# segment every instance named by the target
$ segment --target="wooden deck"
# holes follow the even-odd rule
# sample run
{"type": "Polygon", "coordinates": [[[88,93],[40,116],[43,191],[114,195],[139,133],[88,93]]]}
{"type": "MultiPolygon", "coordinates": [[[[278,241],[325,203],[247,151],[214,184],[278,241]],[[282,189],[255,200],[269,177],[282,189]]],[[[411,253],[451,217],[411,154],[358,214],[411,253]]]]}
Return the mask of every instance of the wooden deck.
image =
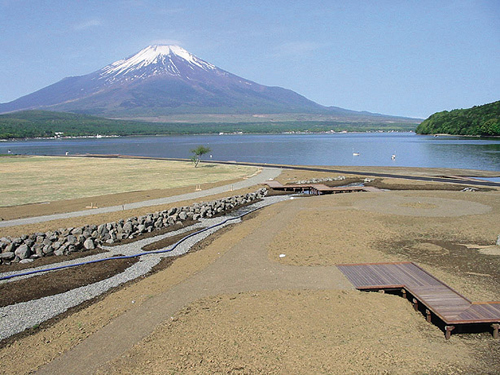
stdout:
{"type": "Polygon", "coordinates": [[[472,302],[465,297],[412,262],[394,263],[352,264],[338,265],[339,269],[358,290],[365,290],[384,291],[388,290],[399,291],[413,302],[415,310],[419,310],[424,306],[427,319],[430,323],[433,315],[440,319],[445,325],[446,338],[450,339],[451,331],[459,325],[463,327],[470,325],[489,324],[493,330],[493,337],[498,339],[500,323],[500,302],[472,302]]]}
{"type": "Polygon", "coordinates": [[[277,181],[271,180],[262,184],[274,190],[282,191],[286,191],[304,193],[309,193],[314,195],[333,194],[343,193],[362,192],[371,192],[382,191],[374,187],[355,186],[347,187],[330,187],[326,185],[320,183],[304,184],[288,184],[284,185],[277,181]]]}

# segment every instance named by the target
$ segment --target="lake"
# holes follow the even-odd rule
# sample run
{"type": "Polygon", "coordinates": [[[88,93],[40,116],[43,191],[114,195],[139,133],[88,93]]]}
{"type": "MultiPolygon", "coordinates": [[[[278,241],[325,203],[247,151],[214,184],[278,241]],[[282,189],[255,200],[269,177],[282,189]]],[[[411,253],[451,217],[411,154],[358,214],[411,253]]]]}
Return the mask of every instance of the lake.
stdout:
{"type": "Polygon", "coordinates": [[[496,138],[481,139],[449,136],[423,136],[412,133],[335,133],[329,134],[232,135],[163,136],[98,138],[31,140],[0,142],[0,154],[7,154],[9,150],[13,154],[42,155],[88,154],[117,154],[156,157],[181,158],[191,158],[190,150],[200,145],[208,146],[213,151],[203,158],[213,160],[301,165],[360,166],[393,166],[459,168],[500,171],[500,139],[496,138]]]}

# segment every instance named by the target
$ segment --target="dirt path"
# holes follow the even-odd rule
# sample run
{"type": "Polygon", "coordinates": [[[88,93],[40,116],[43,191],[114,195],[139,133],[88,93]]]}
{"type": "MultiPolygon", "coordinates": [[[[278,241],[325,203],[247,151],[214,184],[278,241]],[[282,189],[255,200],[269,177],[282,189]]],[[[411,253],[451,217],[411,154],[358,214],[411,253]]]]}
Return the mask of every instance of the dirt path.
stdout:
{"type": "Polygon", "coordinates": [[[168,291],[148,300],[142,305],[119,317],[78,346],[40,370],[39,374],[66,374],[70,367],[74,373],[91,374],[107,362],[119,356],[153,331],[157,326],[171,317],[181,308],[198,299],[219,294],[278,289],[353,289],[352,285],[343,277],[336,267],[301,267],[284,265],[268,260],[267,248],[274,237],[284,225],[293,218],[298,211],[307,204],[307,200],[302,198],[298,206],[280,205],[279,211],[267,218],[263,224],[239,242],[217,261],[196,275],[168,291]]]}

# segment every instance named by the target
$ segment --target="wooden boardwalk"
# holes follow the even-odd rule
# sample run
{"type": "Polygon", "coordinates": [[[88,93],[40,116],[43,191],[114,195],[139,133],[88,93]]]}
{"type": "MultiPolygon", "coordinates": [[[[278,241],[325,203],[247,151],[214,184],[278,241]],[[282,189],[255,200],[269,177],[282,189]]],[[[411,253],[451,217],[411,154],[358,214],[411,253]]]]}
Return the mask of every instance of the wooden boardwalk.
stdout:
{"type": "Polygon", "coordinates": [[[387,291],[400,291],[405,298],[410,298],[416,311],[425,306],[425,313],[427,317],[427,321],[431,322],[433,314],[445,324],[446,339],[450,339],[451,331],[458,326],[464,327],[468,326],[490,324],[494,338],[498,338],[500,323],[500,302],[472,302],[465,297],[412,262],[394,263],[352,264],[337,265],[340,270],[358,290],[387,291]]]}
{"type": "Polygon", "coordinates": [[[263,184],[274,190],[283,191],[297,192],[304,193],[309,193],[314,195],[335,194],[341,193],[362,192],[376,192],[381,190],[374,187],[355,186],[345,187],[330,187],[326,185],[320,183],[304,184],[288,184],[284,185],[277,181],[271,180],[272,181],[267,181],[263,184]]]}

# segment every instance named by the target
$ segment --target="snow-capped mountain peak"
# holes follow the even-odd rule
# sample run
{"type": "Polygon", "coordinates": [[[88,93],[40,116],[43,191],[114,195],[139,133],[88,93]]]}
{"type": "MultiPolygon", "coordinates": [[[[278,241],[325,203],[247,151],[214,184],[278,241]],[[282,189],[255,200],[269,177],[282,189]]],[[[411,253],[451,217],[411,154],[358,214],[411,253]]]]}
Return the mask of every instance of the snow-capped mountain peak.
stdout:
{"type": "Polygon", "coordinates": [[[136,117],[183,113],[277,113],[320,112],[329,110],[292,91],[276,87],[268,87],[239,77],[198,58],[182,48],[174,45],[151,45],[129,57],[110,64],[101,69],[82,76],[69,77],[10,103],[0,104],[0,113],[24,109],[45,109],[85,113],[94,115],[136,117]]]}
{"type": "Polygon", "coordinates": [[[125,59],[117,61],[103,68],[100,75],[103,78],[113,81],[118,78],[136,79],[159,74],[165,74],[175,76],[181,76],[180,65],[188,65],[191,70],[197,69],[201,69],[206,71],[215,70],[215,66],[200,59],[190,53],[181,47],[174,45],[152,45],[145,48],[134,55],[125,59]]]}

